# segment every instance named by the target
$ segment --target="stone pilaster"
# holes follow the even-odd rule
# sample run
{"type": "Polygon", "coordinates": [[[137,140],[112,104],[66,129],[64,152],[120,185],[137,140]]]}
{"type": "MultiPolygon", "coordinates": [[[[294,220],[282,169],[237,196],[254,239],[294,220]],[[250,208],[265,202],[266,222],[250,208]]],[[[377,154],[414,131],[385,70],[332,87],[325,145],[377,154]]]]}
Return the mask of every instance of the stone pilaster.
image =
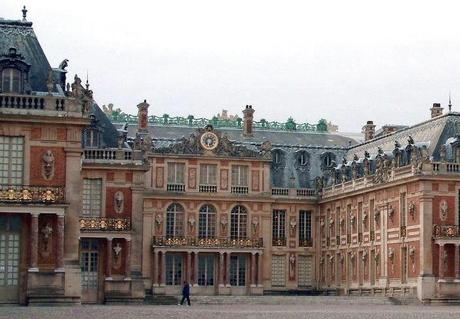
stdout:
{"type": "Polygon", "coordinates": [[[65,223],[63,214],[58,214],[57,217],[57,232],[56,253],[56,271],[64,271],[64,225],[65,223]]]}
{"type": "Polygon", "coordinates": [[[251,255],[251,287],[256,287],[257,284],[256,279],[256,254],[254,251],[251,255]]]}
{"type": "Polygon", "coordinates": [[[107,238],[107,242],[106,261],[106,279],[111,280],[112,278],[112,238],[107,238]]]}
{"type": "Polygon", "coordinates": [[[31,215],[30,244],[30,266],[29,271],[34,272],[34,271],[38,271],[38,222],[39,214],[37,213],[32,213],[31,215]]]}
{"type": "Polygon", "coordinates": [[[458,281],[460,278],[460,255],[459,248],[460,244],[455,244],[455,264],[454,262],[455,268],[455,277],[458,281]]]}
{"type": "Polygon", "coordinates": [[[153,287],[155,287],[159,286],[159,253],[156,249],[153,254],[153,264],[152,268],[153,280],[152,285],[153,283],[153,287]]]}
{"type": "Polygon", "coordinates": [[[130,279],[131,275],[131,239],[127,239],[126,242],[126,248],[125,267],[125,279],[128,280],[130,279]]]}

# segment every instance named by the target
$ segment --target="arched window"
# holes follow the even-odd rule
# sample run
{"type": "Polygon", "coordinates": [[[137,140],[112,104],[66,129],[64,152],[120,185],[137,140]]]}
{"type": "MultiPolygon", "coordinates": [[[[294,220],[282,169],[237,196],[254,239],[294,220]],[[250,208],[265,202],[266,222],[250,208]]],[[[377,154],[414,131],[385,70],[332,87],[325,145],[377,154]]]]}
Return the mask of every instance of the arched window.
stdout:
{"type": "Polygon", "coordinates": [[[22,92],[21,74],[20,70],[13,68],[5,68],[2,72],[2,92],[7,93],[18,93],[22,92]]]}
{"type": "Polygon", "coordinates": [[[199,213],[199,238],[215,238],[216,220],[216,210],[214,206],[206,204],[201,207],[199,213]]]}
{"type": "Polygon", "coordinates": [[[231,212],[231,239],[246,239],[247,237],[247,223],[248,215],[247,210],[244,206],[238,205],[233,208],[231,212]]]}
{"type": "Polygon", "coordinates": [[[284,152],[278,149],[273,151],[273,164],[276,165],[281,165],[283,163],[284,157],[284,152]]]}
{"type": "Polygon", "coordinates": [[[184,210],[183,206],[177,203],[173,203],[167,208],[166,217],[166,237],[180,237],[184,236],[184,210]]]}
{"type": "Polygon", "coordinates": [[[300,152],[298,159],[300,167],[301,166],[307,166],[308,164],[309,159],[308,158],[308,154],[305,152],[300,152]]]}

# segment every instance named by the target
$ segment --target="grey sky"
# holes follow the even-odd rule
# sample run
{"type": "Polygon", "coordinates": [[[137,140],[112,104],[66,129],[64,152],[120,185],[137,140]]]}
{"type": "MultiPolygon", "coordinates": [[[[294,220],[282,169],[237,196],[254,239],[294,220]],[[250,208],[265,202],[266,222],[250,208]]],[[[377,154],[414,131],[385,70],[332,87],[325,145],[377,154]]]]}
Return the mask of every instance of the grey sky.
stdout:
{"type": "Polygon", "coordinates": [[[20,19],[22,3],[28,7],[28,20],[34,22],[34,28],[52,66],[57,66],[63,58],[68,58],[70,76],[77,72],[83,80],[88,69],[91,86],[99,105],[112,103],[128,112],[135,113],[137,104],[144,99],[149,100],[151,114],[189,115],[209,117],[225,108],[240,115],[244,105],[253,104],[256,119],[285,121],[290,115],[298,122],[316,122],[322,117],[339,125],[341,131],[359,131],[366,120],[374,120],[378,126],[385,124],[412,124],[428,118],[430,104],[440,102],[447,108],[448,92],[452,91],[454,111],[460,108],[460,56],[459,5],[454,1],[259,1],[252,0],[212,1],[115,1],[1,0],[0,5],[0,18],[20,19]]]}

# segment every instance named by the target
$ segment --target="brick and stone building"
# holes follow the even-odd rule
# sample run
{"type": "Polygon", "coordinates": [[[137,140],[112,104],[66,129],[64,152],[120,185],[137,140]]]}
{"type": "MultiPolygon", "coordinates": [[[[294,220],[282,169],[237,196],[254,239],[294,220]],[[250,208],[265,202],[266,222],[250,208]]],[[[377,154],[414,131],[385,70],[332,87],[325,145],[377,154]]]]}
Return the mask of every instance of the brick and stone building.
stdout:
{"type": "Polygon", "coordinates": [[[364,126],[365,142],[361,143],[328,131],[326,121],[298,124],[290,117],[285,124],[257,119],[256,107],[244,106],[240,117],[215,117],[211,119],[151,115],[156,109],[145,100],[138,104],[136,116],[96,105],[88,84],[75,75],[67,79],[67,59],[55,68],[51,67],[24,12],[23,21],[0,20],[0,303],[82,303],[141,302],[149,295],[177,295],[184,280],[193,285],[193,294],[246,295],[294,292],[324,292],[338,294],[411,294],[426,302],[460,299],[459,162],[460,113],[443,113],[440,104],[434,104],[428,120],[413,126],[395,126],[377,133],[371,120],[364,126]]]}

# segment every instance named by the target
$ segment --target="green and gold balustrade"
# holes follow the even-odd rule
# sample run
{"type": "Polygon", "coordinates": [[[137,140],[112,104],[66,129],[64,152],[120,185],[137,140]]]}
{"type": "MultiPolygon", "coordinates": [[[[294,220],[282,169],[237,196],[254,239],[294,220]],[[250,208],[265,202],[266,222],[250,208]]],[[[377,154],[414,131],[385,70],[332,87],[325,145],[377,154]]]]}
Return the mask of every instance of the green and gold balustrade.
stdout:
{"type": "Polygon", "coordinates": [[[65,203],[65,191],[64,187],[56,186],[44,186],[22,185],[0,185],[0,202],[13,203],[22,203],[20,204],[35,203],[49,204],[58,203],[65,203]]]}
{"type": "Polygon", "coordinates": [[[131,222],[130,218],[118,218],[96,217],[83,217],[79,219],[80,229],[82,231],[127,231],[131,230],[131,222]]]}
{"type": "Polygon", "coordinates": [[[239,239],[217,238],[207,238],[185,237],[153,237],[153,247],[191,247],[214,248],[263,248],[263,238],[249,239],[239,239]]]}

